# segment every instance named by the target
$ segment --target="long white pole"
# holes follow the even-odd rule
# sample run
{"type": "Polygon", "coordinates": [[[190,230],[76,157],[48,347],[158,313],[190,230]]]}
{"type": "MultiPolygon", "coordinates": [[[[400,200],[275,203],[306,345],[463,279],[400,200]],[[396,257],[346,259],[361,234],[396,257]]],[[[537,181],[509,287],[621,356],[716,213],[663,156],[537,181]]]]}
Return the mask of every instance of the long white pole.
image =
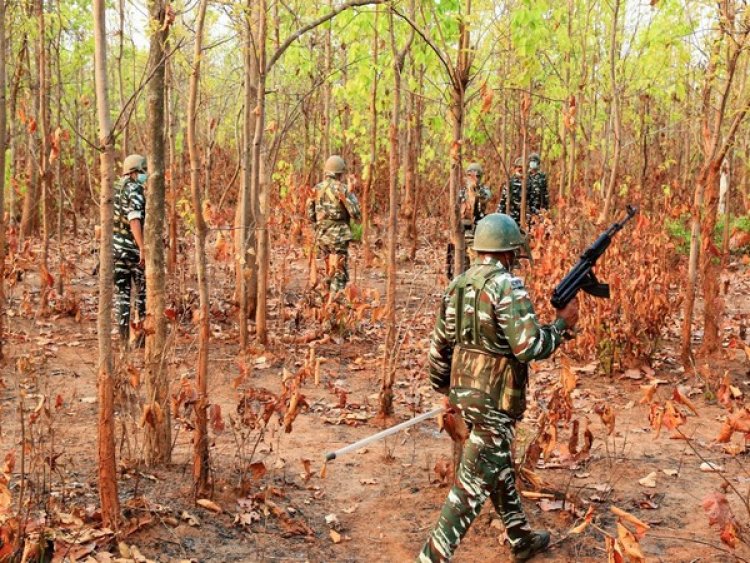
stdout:
{"type": "Polygon", "coordinates": [[[415,425],[423,421],[436,416],[444,411],[444,407],[439,407],[399,424],[346,446],[338,450],[326,454],[326,461],[331,461],[343,455],[356,450],[369,444],[396,433],[400,431],[415,425]]]}

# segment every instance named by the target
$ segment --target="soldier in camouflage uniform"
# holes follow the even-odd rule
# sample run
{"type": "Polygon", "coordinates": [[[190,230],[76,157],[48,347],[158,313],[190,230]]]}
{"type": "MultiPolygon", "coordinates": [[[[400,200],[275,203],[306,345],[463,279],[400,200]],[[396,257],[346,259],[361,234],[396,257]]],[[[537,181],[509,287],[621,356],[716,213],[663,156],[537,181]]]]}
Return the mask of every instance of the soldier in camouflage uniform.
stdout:
{"type": "MultiPolygon", "coordinates": [[[[116,290],[115,300],[120,338],[126,347],[129,339],[131,299],[131,285],[135,290],[135,304],[140,321],[144,321],[146,310],[146,291],[144,271],[145,259],[144,238],[145,204],[144,185],[146,181],[146,159],[140,155],[134,154],[127,157],[123,163],[122,177],[116,188],[114,200],[114,282],[116,290]]],[[[138,346],[142,346],[142,335],[138,346]]]]}
{"type": "Polygon", "coordinates": [[[344,289],[349,279],[348,272],[348,247],[352,237],[352,232],[349,224],[350,220],[360,220],[361,214],[358,199],[341,180],[346,170],[346,164],[340,156],[334,155],[327,159],[324,167],[325,179],[314,188],[314,195],[307,203],[307,217],[315,226],[315,241],[320,255],[326,262],[326,283],[330,292],[334,293],[344,289]]]}
{"type": "Polygon", "coordinates": [[[538,153],[532,153],[529,160],[528,185],[528,190],[529,212],[531,216],[538,215],[541,211],[549,208],[549,200],[547,180],[546,174],[540,170],[540,157],[538,153]]]}
{"type": "Polygon", "coordinates": [[[513,173],[507,184],[502,191],[497,210],[497,213],[505,214],[506,212],[513,218],[517,225],[521,225],[521,204],[523,184],[523,162],[521,158],[517,158],[514,162],[513,173]],[[510,191],[510,209],[507,208],[507,199],[510,191]]]}
{"type": "Polygon", "coordinates": [[[444,295],[440,312],[432,335],[429,356],[431,385],[439,392],[446,395],[445,404],[449,411],[456,409],[471,426],[471,432],[465,444],[455,483],[448,495],[437,524],[416,560],[421,563],[448,561],[488,497],[502,519],[515,561],[525,561],[547,548],[550,534],[545,531],[532,531],[525,516],[515,484],[516,479],[511,454],[516,421],[522,418],[525,409],[529,362],[549,357],[563,340],[563,331],[575,327],[578,315],[578,303],[575,299],[559,313],[554,323],[540,327],[523,281],[510,273],[526,242],[516,223],[506,214],[490,214],[477,224],[474,242],[477,259],[471,268],[452,282],[444,295]]]}
{"type": "Polygon", "coordinates": [[[477,222],[487,214],[487,207],[491,194],[491,189],[482,183],[483,169],[480,163],[472,163],[467,167],[465,175],[465,185],[460,191],[458,196],[461,212],[461,222],[465,238],[466,260],[464,270],[469,268],[468,254],[473,245],[475,227],[477,222]]]}

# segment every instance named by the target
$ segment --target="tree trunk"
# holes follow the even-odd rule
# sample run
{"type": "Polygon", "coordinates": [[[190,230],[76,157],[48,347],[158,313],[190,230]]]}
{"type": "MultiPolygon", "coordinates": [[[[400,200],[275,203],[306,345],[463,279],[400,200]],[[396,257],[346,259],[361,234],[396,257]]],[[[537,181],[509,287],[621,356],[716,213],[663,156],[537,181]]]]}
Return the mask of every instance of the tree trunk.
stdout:
{"type": "Polygon", "coordinates": [[[200,184],[200,165],[196,137],[196,111],[200,74],[202,40],[206,9],[208,0],[201,0],[194,38],[194,47],[193,70],[190,80],[187,119],[187,135],[191,169],[191,190],[196,223],[196,246],[195,253],[200,303],[199,308],[199,328],[197,378],[197,386],[198,398],[195,405],[196,423],[194,438],[193,465],[193,477],[195,498],[205,496],[209,491],[209,453],[207,415],[208,393],[207,388],[210,326],[209,328],[209,294],[207,274],[206,252],[205,248],[207,229],[203,214],[200,184]]]}
{"type": "MultiPolygon", "coordinates": [[[[37,230],[39,221],[38,216],[39,184],[39,168],[35,162],[35,156],[39,151],[35,132],[29,131],[27,126],[28,137],[26,153],[26,180],[27,184],[23,204],[19,235],[20,242],[32,236],[37,230]]],[[[39,96],[38,71],[36,80],[32,71],[32,64],[31,47],[25,51],[25,58],[29,79],[30,95],[33,101],[34,117],[39,121],[39,96]]],[[[27,16],[30,20],[33,16],[33,2],[29,2],[27,16]]]]}
{"type": "Polygon", "coordinates": [[[248,345],[248,318],[255,315],[256,308],[257,274],[255,255],[255,228],[254,197],[252,191],[252,169],[251,140],[254,135],[256,118],[255,105],[257,95],[258,73],[258,62],[252,47],[255,42],[253,36],[251,16],[258,8],[248,0],[248,13],[245,20],[246,42],[244,56],[245,85],[244,90],[245,105],[243,127],[242,173],[241,181],[238,229],[235,236],[235,244],[237,260],[236,269],[236,278],[238,290],[240,350],[244,352],[248,345]],[[252,248],[252,254],[247,253],[252,248]]]}
{"type": "Polygon", "coordinates": [[[57,5],[58,26],[56,42],[56,65],[57,83],[56,87],[57,97],[57,108],[56,117],[57,129],[55,133],[55,138],[57,153],[55,164],[55,177],[58,194],[57,223],[56,234],[58,249],[58,275],[56,281],[56,293],[61,296],[64,290],[65,255],[64,232],[64,193],[62,179],[62,162],[63,140],[59,137],[62,129],[63,85],[62,81],[61,56],[63,21],[61,10],[61,0],[58,0],[57,5]]]}
{"type": "Polygon", "coordinates": [[[373,42],[372,40],[373,60],[372,67],[373,71],[370,95],[370,115],[371,127],[369,145],[369,162],[367,167],[362,199],[362,240],[365,267],[370,266],[372,261],[372,251],[370,245],[370,203],[375,175],[377,156],[377,121],[378,117],[377,104],[377,96],[379,72],[378,64],[379,42],[378,20],[379,16],[379,7],[375,6],[373,42]]]}
{"type": "Polygon", "coordinates": [[[39,157],[39,165],[41,184],[42,238],[40,261],[40,289],[39,314],[43,316],[47,314],[49,292],[52,288],[52,278],[49,273],[48,264],[49,238],[49,205],[50,183],[51,178],[49,167],[50,145],[50,129],[48,115],[47,67],[44,4],[44,0],[39,0],[37,6],[38,28],[39,35],[38,52],[39,92],[39,110],[41,145],[39,157]]]}
{"type": "Polygon", "coordinates": [[[154,72],[147,88],[148,118],[149,135],[148,186],[146,204],[145,236],[146,258],[147,317],[144,326],[146,333],[146,355],[145,365],[146,409],[151,409],[150,423],[145,425],[145,462],[150,467],[170,462],[171,458],[169,391],[165,361],[166,351],[166,319],[164,315],[166,283],[163,239],[165,215],[165,144],[164,140],[165,120],[165,70],[164,47],[168,30],[164,25],[165,9],[164,0],[150,0],[149,7],[151,26],[154,30],[150,38],[149,68],[154,72]]]}
{"type": "Polygon", "coordinates": [[[257,257],[256,332],[257,341],[263,344],[267,344],[267,295],[269,264],[269,256],[268,213],[270,206],[268,185],[261,193],[260,186],[260,169],[261,153],[264,149],[265,105],[266,71],[266,33],[267,29],[266,14],[266,0],[259,0],[258,13],[258,32],[257,36],[259,80],[257,88],[255,132],[253,140],[251,192],[259,198],[254,206],[256,213],[258,235],[256,243],[257,257]]]}
{"type": "Polygon", "coordinates": [[[397,272],[396,253],[398,233],[398,184],[399,162],[399,134],[401,95],[401,74],[404,64],[406,49],[398,51],[394,32],[393,13],[389,12],[388,22],[390,39],[394,58],[393,66],[394,78],[391,117],[389,128],[389,210],[387,231],[388,235],[387,242],[386,267],[387,274],[386,285],[386,315],[387,331],[384,347],[382,385],[380,395],[380,405],[379,416],[384,419],[393,415],[393,393],[392,388],[395,377],[394,359],[396,331],[396,282],[397,272]]]}
{"type": "Polygon", "coordinates": [[[0,210],[0,362],[4,359],[3,348],[4,344],[5,306],[5,271],[6,243],[5,202],[4,198],[5,190],[6,146],[6,131],[7,127],[6,120],[6,82],[5,78],[6,66],[6,24],[5,20],[6,12],[5,0],[0,0],[0,173],[0,210]]]}
{"type": "Polygon", "coordinates": [[[619,170],[619,166],[621,147],[621,122],[619,96],[618,88],[616,78],[616,63],[618,56],[617,36],[618,18],[620,8],[621,0],[614,0],[611,39],[609,53],[609,69],[611,86],[612,106],[612,115],[614,139],[614,148],[607,191],[605,196],[603,208],[598,220],[601,223],[607,220],[610,213],[619,170]]]}
{"type": "Polygon", "coordinates": [[[174,75],[174,65],[171,58],[167,65],[167,104],[169,116],[168,121],[169,163],[169,225],[167,269],[171,276],[176,272],[177,258],[178,232],[177,187],[178,183],[177,170],[176,138],[178,125],[177,112],[177,105],[176,82],[174,75]]]}
{"type": "Polygon", "coordinates": [[[99,256],[99,305],[97,321],[99,357],[98,384],[98,479],[103,525],[112,529],[117,529],[120,521],[120,511],[117,486],[114,415],[114,386],[111,339],[113,296],[113,204],[114,150],[111,133],[107,78],[105,11],[105,0],[93,0],[94,26],[96,99],[99,128],[101,184],[100,205],[100,222],[101,228],[99,256]]]}

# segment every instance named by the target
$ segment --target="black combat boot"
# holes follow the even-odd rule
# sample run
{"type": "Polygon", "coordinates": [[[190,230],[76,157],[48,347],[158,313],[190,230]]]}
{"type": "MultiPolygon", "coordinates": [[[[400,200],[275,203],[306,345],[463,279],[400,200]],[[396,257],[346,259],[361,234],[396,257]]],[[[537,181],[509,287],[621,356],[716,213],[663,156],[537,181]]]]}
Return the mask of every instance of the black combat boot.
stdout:
{"type": "Polygon", "coordinates": [[[517,545],[512,548],[513,562],[523,562],[533,558],[536,555],[546,550],[550,542],[550,535],[548,531],[544,530],[535,530],[522,539],[517,545]]]}

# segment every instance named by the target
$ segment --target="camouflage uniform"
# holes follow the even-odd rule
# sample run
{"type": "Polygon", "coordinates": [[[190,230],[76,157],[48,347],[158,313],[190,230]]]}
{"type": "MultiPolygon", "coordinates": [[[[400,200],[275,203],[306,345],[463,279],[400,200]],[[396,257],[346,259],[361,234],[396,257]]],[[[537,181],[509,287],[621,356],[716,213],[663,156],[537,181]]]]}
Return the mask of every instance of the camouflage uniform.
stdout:
{"type": "Polygon", "coordinates": [[[522,178],[519,174],[514,174],[503,189],[497,209],[497,213],[506,213],[506,209],[508,193],[510,189],[510,208],[507,214],[513,218],[520,227],[521,223],[521,210],[522,188],[522,178]]]}
{"type": "Polygon", "coordinates": [[[456,480],[443,507],[437,524],[416,561],[423,562],[448,561],[488,497],[503,520],[511,548],[518,548],[531,532],[515,485],[515,473],[511,455],[516,420],[522,417],[526,404],[525,394],[528,377],[528,362],[549,357],[561,343],[565,322],[561,319],[543,327],[538,324],[531,301],[521,280],[513,276],[496,258],[484,256],[462,275],[455,279],[446,292],[432,336],[429,356],[431,384],[438,392],[449,395],[450,401],[473,427],[465,444],[456,480]]]}
{"type": "Polygon", "coordinates": [[[343,290],[349,280],[348,271],[348,246],[353,237],[349,223],[351,219],[359,220],[361,216],[359,203],[355,195],[349,191],[347,185],[331,177],[329,177],[314,187],[314,195],[307,203],[307,215],[309,220],[314,223],[316,232],[315,239],[321,257],[329,264],[332,258],[336,258],[335,262],[326,268],[326,284],[331,292],[343,290]]]}
{"type": "Polygon", "coordinates": [[[116,188],[114,203],[114,235],[113,239],[114,253],[114,281],[116,290],[115,303],[121,335],[127,336],[130,324],[131,292],[131,284],[135,290],[135,305],[138,312],[139,320],[144,320],[146,311],[146,291],[144,269],[139,265],[140,259],[140,252],[132,233],[130,226],[130,221],[138,218],[143,226],[145,218],[145,198],[143,185],[125,176],[116,188]]]}
{"type": "Polygon", "coordinates": [[[487,207],[492,194],[490,188],[485,185],[479,184],[475,187],[465,187],[460,190],[458,197],[459,204],[461,209],[461,220],[464,233],[466,252],[464,270],[469,269],[469,251],[473,246],[475,226],[478,221],[485,217],[487,213],[487,207]]]}
{"type": "Polygon", "coordinates": [[[546,174],[540,171],[536,171],[530,170],[528,177],[528,193],[527,197],[529,205],[529,211],[530,215],[538,215],[541,211],[549,208],[549,199],[547,182],[547,178],[546,174]]]}
{"type": "MultiPolygon", "coordinates": [[[[527,185],[527,197],[526,216],[527,222],[534,216],[539,214],[543,210],[549,208],[549,203],[546,174],[539,172],[533,173],[529,171],[527,185]]],[[[509,188],[511,195],[510,208],[509,215],[515,220],[517,224],[521,225],[522,176],[514,174],[502,192],[497,211],[497,213],[506,213],[506,200],[509,188]]]]}

